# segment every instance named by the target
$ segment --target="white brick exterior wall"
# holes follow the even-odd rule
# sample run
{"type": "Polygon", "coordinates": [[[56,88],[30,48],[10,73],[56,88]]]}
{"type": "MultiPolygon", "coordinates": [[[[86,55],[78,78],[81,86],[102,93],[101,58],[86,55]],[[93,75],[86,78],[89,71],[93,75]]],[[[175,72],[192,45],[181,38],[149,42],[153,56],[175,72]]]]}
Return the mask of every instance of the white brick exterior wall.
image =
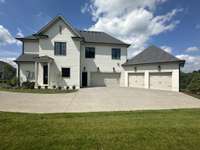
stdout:
{"type": "MultiPolygon", "coordinates": [[[[115,69],[115,71],[121,73],[122,71],[123,70],[121,65],[126,62],[127,58],[127,48],[125,47],[114,45],[108,45],[90,44],[85,44],[81,46],[81,72],[83,72],[85,66],[87,73],[88,71],[88,85],[90,85],[90,73],[93,72],[97,72],[97,67],[99,67],[101,73],[113,73],[113,66],[115,69]],[[85,47],[94,47],[95,49],[95,58],[85,58],[85,47]],[[112,48],[120,48],[121,50],[121,58],[120,60],[116,60],[112,59],[112,48]]],[[[124,82],[121,80],[123,80],[122,75],[120,80],[120,82],[124,82]]]]}
{"type": "MultiPolygon", "coordinates": [[[[51,27],[51,28],[44,34],[49,36],[49,38],[45,39],[40,39],[39,42],[39,54],[40,56],[44,56],[46,55],[54,59],[54,61],[50,66],[50,86],[56,85],[57,86],[72,86],[74,85],[79,88],[80,86],[80,43],[79,41],[75,41],[70,37],[75,36],[67,27],[62,20],[60,20],[51,27]],[[66,56],[55,56],[54,53],[54,42],[66,42],[66,56]],[[70,68],[70,78],[62,78],[61,75],[61,67],[70,68]],[[59,33],[59,26],[62,26],[62,34],[59,33]]],[[[42,81],[43,75],[43,71],[42,73],[41,65],[39,70],[40,70],[38,74],[38,83],[39,85],[43,85],[42,81]]]]}
{"type": "Polygon", "coordinates": [[[24,53],[27,54],[38,54],[39,52],[39,42],[37,41],[28,41],[24,42],[24,53]]]}

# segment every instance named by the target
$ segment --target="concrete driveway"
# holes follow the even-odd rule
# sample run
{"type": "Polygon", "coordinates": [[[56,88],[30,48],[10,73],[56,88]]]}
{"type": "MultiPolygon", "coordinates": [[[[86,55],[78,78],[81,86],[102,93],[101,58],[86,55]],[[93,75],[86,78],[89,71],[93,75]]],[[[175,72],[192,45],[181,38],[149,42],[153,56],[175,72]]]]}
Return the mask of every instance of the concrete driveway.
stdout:
{"type": "Polygon", "coordinates": [[[200,108],[200,100],[184,94],[182,93],[172,92],[153,90],[137,89],[131,88],[87,88],[81,89],[77,93],[62,94],[36,94],[20,93],[0,92],[0,111],[22,112],[37,113],[46,113],[69,112],[85,112],[108,111],[122,111],[139,110],[162,109],[192,108],[200,108]]]}

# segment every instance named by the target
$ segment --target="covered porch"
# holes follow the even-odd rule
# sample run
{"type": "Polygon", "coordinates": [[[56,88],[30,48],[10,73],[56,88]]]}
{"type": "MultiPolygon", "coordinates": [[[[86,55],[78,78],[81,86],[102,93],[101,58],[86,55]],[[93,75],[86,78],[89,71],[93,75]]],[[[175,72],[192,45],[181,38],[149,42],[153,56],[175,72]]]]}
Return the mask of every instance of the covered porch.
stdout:
{"type": "Polygon", "coordinates": [[[50,83],[51,71],[52,71],[51,68],[52,68],[51,66],[54,61],[54,59],[48,56],[37,56],[39,57],[35,57],[35,87],[37,88],[38,86],[47,87],[45,86],[50,87],[51,85],[51,81],[50,83]]]}

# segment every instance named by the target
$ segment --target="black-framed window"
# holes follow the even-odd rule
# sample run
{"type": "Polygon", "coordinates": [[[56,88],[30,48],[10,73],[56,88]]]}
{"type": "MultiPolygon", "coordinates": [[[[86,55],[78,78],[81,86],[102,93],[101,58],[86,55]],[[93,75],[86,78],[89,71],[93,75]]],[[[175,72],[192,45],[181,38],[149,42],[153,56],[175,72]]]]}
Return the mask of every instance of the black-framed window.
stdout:
{"type": "Polygon", "coordinates": [[[121,49],[119,48],[112,48],[112,59],[120,59],[121,57],[121,49]]]}
{"type": "Polygon", "coordinates": [[[70,68],[62,68],[62,77],[70,77],[70,68]]]}
{"type": "Polygon", "coordinates": [[[66,54],[66,42],[55,42],[54,45],[54,54],[57,55],[65,56],[66,54]]]}
{"type": "Polygon", "coordinates": [[[95,58],[95,48],[93,47],[86,47],[85,50],[85,58],[95,58]]]}

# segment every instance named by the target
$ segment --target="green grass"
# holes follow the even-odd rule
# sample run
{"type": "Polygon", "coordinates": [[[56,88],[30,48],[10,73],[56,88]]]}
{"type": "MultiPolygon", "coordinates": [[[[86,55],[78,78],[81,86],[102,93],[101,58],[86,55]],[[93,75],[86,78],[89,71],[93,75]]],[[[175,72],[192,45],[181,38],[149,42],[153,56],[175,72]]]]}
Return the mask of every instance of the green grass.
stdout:
{"type": "Polygon", "coordinates": [[[62,150],[66,149],[73,150],[112,150],[110,149],[119,150],[157,150],[199,150],[200,146],[200,109],[195,109],[191,110],[175,110],[153,111],[120,112],[96,113],[54,114],[34,114],[12,113],[0,112],[0,149],[3,150],[28,150],[62,150]]]}
{"type": "Polygon", "coordinates": [[[0,88],[0,91],[14,92],[23,93],[30,93],[45,94],[50,94],[65,93],[70,93],[78,91],[76,90],[65,90],[51,89],[31,89],[17,88],[16,89],[10,88],[0,88]]]}

